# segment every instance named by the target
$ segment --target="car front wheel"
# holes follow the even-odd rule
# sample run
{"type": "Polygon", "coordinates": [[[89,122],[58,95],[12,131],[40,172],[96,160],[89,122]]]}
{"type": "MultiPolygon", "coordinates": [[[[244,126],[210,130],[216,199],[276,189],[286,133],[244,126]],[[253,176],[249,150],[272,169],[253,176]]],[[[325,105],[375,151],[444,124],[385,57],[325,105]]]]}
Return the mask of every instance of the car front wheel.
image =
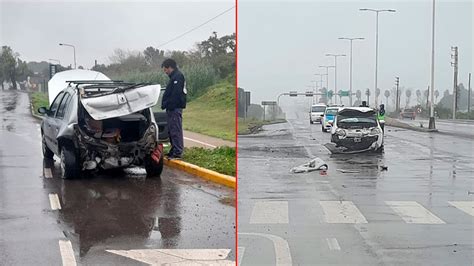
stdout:
{"type": "Polygon", "coordinates": [[[67,145],[63,145],[61,148],[60,159],[61,157],[61,167],[62,173],[61,177],[64,179],[69,179],[76,178],[80,176],[80,169],[79,164],[76,158],[76,154],[74,152],[72,148],[67,145]]]}

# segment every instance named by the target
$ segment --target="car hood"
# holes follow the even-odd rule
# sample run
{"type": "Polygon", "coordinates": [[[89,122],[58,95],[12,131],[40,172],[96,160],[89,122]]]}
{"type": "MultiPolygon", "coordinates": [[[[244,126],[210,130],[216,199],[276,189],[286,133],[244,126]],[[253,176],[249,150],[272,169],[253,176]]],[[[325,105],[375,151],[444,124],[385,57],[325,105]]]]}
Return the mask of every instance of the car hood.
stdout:
{"type": "Polygon", "coordinates": [[[375,114],[375,110],[370,108],[359,108],[355,109],[350,108],[346,108],[346,109],[339,110],[338,114],[349,117],[352,116],[356,116],[362,114],[367,115],[367,116],[375,114]]]}
{"type": "Polygon", "coordinates": [[[161,87],[160,85],[149,85],[147,86],[139,87],[120,92],[99,96],[86,98],[81,97],[81,103],[94,120],[101,120],[127,115],[155,106],[159,98],[161,87]]]}

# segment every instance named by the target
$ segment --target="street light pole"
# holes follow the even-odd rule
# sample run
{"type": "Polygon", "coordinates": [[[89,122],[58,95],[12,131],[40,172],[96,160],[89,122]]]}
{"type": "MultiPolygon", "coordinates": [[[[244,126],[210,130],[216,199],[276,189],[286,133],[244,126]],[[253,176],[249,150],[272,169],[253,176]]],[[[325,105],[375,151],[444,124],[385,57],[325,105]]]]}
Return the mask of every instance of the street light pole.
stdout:
{"type": "Polygon", "coordinates": [[[429,129],[435,129],[434,105],[434,76],[435,52],[434,48],[435,44],[435,0],[433,0],[432,5],[432,34],[431,55],[431,87],[430,85],[431,90],[430,95],[431,93],[430,114],[429,125],[429,129]]]}
{"type": "Polygon", "coordinates": [[[353,68],[352,59],[353,41],[356,40],[363,40],[365,39],[360,37],[356,38],[349,38],[341,37],[338,39],[343,40],[349,40],[350,42],[350,99],[349,97],[350,102],[350,106],[354,105],[353,104],[352,97],[353,90],[352,89],[352,76],[353,68]]]}
{"type": "MultiPolygon", "coordinates": [[[[326,56],[332,56],[334,57],[335,65],[334,64],[335,72],[335,89],[334,94],[336,98],[337,101],[337,57],[343,56],[347,56],[344,54],[326,54],[326,56]]],[[[341,98],[340,96],[340,104],[342,103],[341,98]]]]}
{"type": "Polygon", "coordinates": [[[318,66],[321,68],[326,68],[326,75],[325,73],[326,77],[326,97],[327,103],[329,99],[328,98],[329,92],[328,81],[329,77],[328,73],[328,69],[331,68],[336,67],[334,66],[318,66]]]}
{"type": "Polygon", "coordinates": [[[76,58],[75,46],[70,44],[60,43],[58,44],[61,46],[66,46],[71,47],[73,48],[74,58],[74,69],[77,69],[76,58]]]}
{"type": "Polygon", "coordinates": [[[376,46],[375,73],[375,84],[374,93],[375,103],[375,107],[377,107],[378,103],[377,96],[375,92],[378,87],[378,23],[379,13],[382,12],[396,12],[396,10],[390,9],[373,9],[361,8],[360,11],[368,11],[375,12],[376,14],[376,46]]]}

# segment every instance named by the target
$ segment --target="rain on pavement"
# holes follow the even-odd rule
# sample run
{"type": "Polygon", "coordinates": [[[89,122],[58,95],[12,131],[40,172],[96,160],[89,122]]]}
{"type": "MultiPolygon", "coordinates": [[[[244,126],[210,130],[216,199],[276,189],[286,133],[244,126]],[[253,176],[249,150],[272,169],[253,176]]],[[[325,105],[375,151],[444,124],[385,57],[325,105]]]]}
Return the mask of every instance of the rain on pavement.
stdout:
{"type": "Polygon", "coordinates": [[[66,265],[82,264],[105,265],[139,265],[156,262],[180,262],[184,260],[173,256],[201,258],[214,257],[224,263],[235,264],[235,223],[235,206],[228,202],[233,202],[234,194],[233,190],[214,185],[176,170],[165,167],[161,179],[145,179],[145,169],[135,168],[103,172],[89,175],[77,180],[62,180],[59,176],[60,172],[59,161],[43,161],[41,153],[40,122],[31,116],[28,94],[16,91],[0,91],[0,263],[6,265],[66,265]]]}
{"type": "Polygon", "coordinates": [[[263,131],[255,135],[239,136],[239,187],[238,194],[239,218],[239,265],[410,265],[473,265],[473,245],[474,187],[472,182],[474,163],[472,138],[451,136],[446,134],[420,132],[390,127],[385,128],[385,151],[381,154],[346,154],[332,155],[323,145],[330,141],[330,133],[322,133],[320,124],[310,125],[305,102],[288,102],[282,106],[288,122],[265,126],[263,131]],[[328,171],[293,174],[289,170],[318,156],[328,164],[328,171]]]}

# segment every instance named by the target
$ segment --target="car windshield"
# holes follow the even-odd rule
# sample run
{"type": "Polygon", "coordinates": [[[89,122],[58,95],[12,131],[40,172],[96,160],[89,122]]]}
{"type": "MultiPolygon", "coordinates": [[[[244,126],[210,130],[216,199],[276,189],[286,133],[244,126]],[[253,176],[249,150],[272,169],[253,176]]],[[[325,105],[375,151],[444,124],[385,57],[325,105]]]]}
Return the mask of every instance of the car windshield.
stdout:
{"type": "Polygon", "coordinates": [[[405,109],[404,112],[414,112],[414,110],[412,109],[405,109]]]}
{"type": "Polygon", "coordinates": [[[338,111],[338,109],[327,109],[326,111],[326,115],[336,115],[338,111]]]}
{"type": "Polygon", "coordinates": [[[315,112],[323,112],[327,109],[326,108],[325,106],[312,106],[312,110],[310,111],[315,112]]]}
{"type": "Polygon", "coordinates": [[[370,112],[350,111],[346,111],[341,114],[338,114],[337,120],[337,124],[339,127],[346,128],[362,128],[373,127],[377,126],[377,118],[375,112],[370,112]]]}

